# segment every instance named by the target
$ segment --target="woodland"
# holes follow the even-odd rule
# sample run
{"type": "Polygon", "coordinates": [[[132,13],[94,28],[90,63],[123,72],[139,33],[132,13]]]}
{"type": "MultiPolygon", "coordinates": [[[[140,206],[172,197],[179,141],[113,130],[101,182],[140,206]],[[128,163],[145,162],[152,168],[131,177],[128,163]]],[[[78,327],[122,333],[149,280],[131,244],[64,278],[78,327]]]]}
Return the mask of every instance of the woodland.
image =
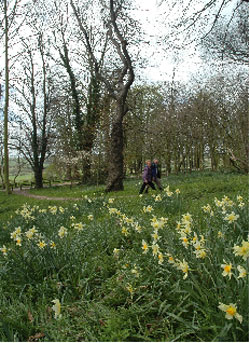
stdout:
{"type": "Polygon", "coordinates": [[[249,157],[248,92],[248,1],[214,1],[159,1],[150,7],[158,11],[157,21],[153,24],[144,2],[127,0],[107,1],[44,1],[3,0],[1,4],[1,68],[0,72],[1,126],[0,175],[6,191],[10,193],[9,176],[9,155],[18,162],[18,169],[24,161],[31,168],[36,188],[43,188],[45,165],[50,164],[46,174],[55,175],[63,180],[76,180],[81,184],[106,183],[106,191],[122,190],[124,177],[131,175],[140,175],[146,159],[159,158],[165,175],[172,173],[199,171],[206,169],[214,171],[232,170],[248,174],[249,157]],[[189,53],[193,48],[199,55],[200,66],[191,64],[189,79],[182,78],[181,62],[192,62],[193,56],[189,53]],[[155,80],[148,70],[153,67],[153,73],[161,72],[162,76],[155,80]],[[147,15],[147,22],[142,20],[147,15]]]}

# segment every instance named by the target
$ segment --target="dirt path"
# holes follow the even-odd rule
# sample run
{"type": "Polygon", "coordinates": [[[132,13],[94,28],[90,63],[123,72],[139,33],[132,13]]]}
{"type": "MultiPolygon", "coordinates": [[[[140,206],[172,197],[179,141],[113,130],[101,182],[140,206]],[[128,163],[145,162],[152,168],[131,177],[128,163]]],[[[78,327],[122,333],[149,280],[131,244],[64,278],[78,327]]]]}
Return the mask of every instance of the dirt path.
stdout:
{"type": "Polygon", "coordinates": [[[43,200],[49,200],[64,201],[68,201],[72,200],[75,201],[82,200],[82,198],[78,198],[64,197],[51,197],[40,195],[30,194],[28,191],[24,190],[14,189],[12,192],[13,194],[25,196],[31,198],[33,198],[43,200]]]}

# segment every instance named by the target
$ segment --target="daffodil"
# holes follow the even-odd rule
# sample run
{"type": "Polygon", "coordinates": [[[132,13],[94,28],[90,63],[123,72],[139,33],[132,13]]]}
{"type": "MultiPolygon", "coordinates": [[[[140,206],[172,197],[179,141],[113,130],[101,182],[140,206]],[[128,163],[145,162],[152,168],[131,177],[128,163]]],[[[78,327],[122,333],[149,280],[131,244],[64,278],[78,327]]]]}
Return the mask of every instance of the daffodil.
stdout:
{"type": "Polygon", "coordinates": [[[220,302],[218,308],[226,313],[225,318],[229,320],[231,320],[235,317],[240,323],[242,323],[243,317],[239,314],[237,312],[237,307],[236,305],[231,303],[228,305],[224,304],[220,302]]]}
{"type": "Polygon", "coordinates": [[[157,242],[160,238],[160,236],[159,236],[157,231],[156,231],[152,234],[151,235],[153,238],[154,242],[157,242]]]}
{"type": "Polygon", "coordinates": [[[162,201],[162,198],[160,194],[155,197],[155,201],[158,202],[162,201]]]}
{"type": "Polygon", "coordinates": [[[56,245],[54,241],[51,241],[50,245],[51,249],[55,249],[56,247],[56,245]]]}
{"type": "Polygon", "coordinates": [[[226,263],[224,259],[225,264],[221,264],[222,269],[223,267],[223,271],[222,275],[225,277],[228,276],[229,278],[230,280],[232,275],[231,269],[232,271],[232,265],[231,263],[229,264],[226,263]]]}
{"type": "Polygon", "coordinates": [[[217,233],[218,238],[223,238],[224,236],[224,234],[220,231],[218,231],[218,235],[217,233]]]}
{"type": "Polygon", "coordinates": [[[199,258],[204,259],[207,255],[206,250],[204,249],[199,249],[201,250],[196,250],[195,252],[196,258],[199,258]]]}
{"type": "Polygon", "coordinates": [[[131,284],[127,284],[126,288],[130,294],[132,296],[134,292],[134,290],[131,284]]]}
{"type": "Polygon", "coordinates": [[[7,256],[7,249],[5,245],[4,244],[2,248],[0,248],[0,251],[4,254],[2,255],[7,256]]]}
{"type": "Polygon", "coordinates": [[[52,301],[55,304],[52,306],[52,310],[56,313],[54,313],[54,318],[57,319],[61,318],[62,314],[61,316],[61,305],[59,300],[57,299],[56,299],[52,301]]]}
{"type": "Polygon", "coordinates": [[[121,249],[114,248],[113,251],[114,257],[117,258],[118,258],[120,250],[121,249]]]}
{"type": "Polygon", "coordinates": [[[182,222],[183,224],[190,223],[192,222],[192,218],[191,214],[187,213],[183,215],[182,216],[182,222]]]}
{"type": "Polygon", "coordinates": [[[140,275],[139,270],[138,272],[138,268],[135,264],[134,267],[131,271],[131,273],[135,275],[137,277],[141,276],[140,275]]]}
{"type": "Polygon", "coordinates": [[[149,248],[147,242],[144,240],[142,240],[142,245],[143,253],[146,254],[148,252],[149,248]]]}
{"type": "Polygon", "coordinates": [[[92,214],[90,214],[90,216],[89,214],[87,218],[92,221],[94,218],[92,214]]]}
{"type": "Polygon", "coordinates": [[[158,263],[161,264],[163,263],[164,259],[164,257],[162,253],[160,252],[158,255],[158,263]]]}
{"type": "Polygon", "coordinates": [[[62,213],[66,212],[65,211],[65,209],[64,208],[60,206],[59,208],[59,212],[62,213]]]}
{"type": "Polygon", "coordinates": [[[43,248],[47,245],[46,244],[44,240],[40,241],[37,243],[37,246],[41,249],[45,249],[43,248]]]}
{"type": "Polygon", "coordinates": [[[178,267],[176,267],[184,273],[183,279],[185,280],[188,276],[189,267],[187,262],[186,262],[184,258],[183,261],[178,263],[178,267]]]}
{"type": "Polygon", "coordinates": [[[179,231],[180,231],[181,227],[181,222],[177,222],[176,230],[179,231]]]}
{"type": "Polygon", "coordinates": [[[235,256],[241,256],[246,261],[249,256],[249,242],[243,240],[241,246],[234,245],[233,249],[234,251],[235,256]]]}
{"type": "Polygon", "coordinates": [[[168,258],[168,262],[171,264],[176,264],[176,263],[173,257],[171,256],[173,255],[167,254],[168,258]]]}
{"type": "Polygon", "coordinates": [[[235,221],[239,218],[239,215],[237,215],[233,212],[230,213],[232,214],[228,214],[224,219],[224,220],[230,222],[228,223],[233,223],[235,221]]]}
{"type": "Polygon", "coordinates": [[[237,201],[240,202],[244,201],[243,200],[243,197],[239,195],[237,197],[237,201]]]}
{"type": "Polygon", "coordinates": [[[184,235],[183,234],[180,238],[181,241],[182,239],[182,243],[185,248],[187,248],[189,244],[189,242],[188,238],[184,235]]]}
{"type": "Polygon", "coordinates": [[[238,278],[242,278],[246,277],[247,273],[246,269],[244,268],[240,265],[238,265],[237,268],[238,272],[239,270],[239,274],[238,278]]]}
{"type": "Polygon", "coordinates": [[[22,239],[19,237],[17,237],[16,240],[16,245],[18,246],[22,246],[22,245],[21,242],[22,244],[22,239]]]}
{"type": "Polygon", "coordinates": [[[129,232],[127,228],[123,226],[122,229],[122,233],[124,236],[128,236],[129,234],[129,232]]]}
{"type": "Polygon", "coordinates": [[[65,237],[66,236],[68,232],[66,228],[62,226],[61,226],[58,232],[58,236],[61,238],[65,237]]]}
{"type": "Polygon", "coordinates": [[[153,256],[156,256],[159,252],[159,245],[155,243],[153,243],[151,247],[152,249],[153,256]]]}
{"type": "Polygon", "coordinates": [[[135,225],[135,230],[139,233],[143,232],[142,231],[142,227],[140,225],[136,224],[135,225]]]}
{"type": "Polygon", "coordinates": [[[76,230],[81,231],[83,230],[84,226],[85,225],[81,222],[77,223],[72,224],[72,225],[76,230]]]}
{"type": "Polygon", "coordinates": [[[109,204],[112,204],[114,202],[114,198],[109,198],[108,201],[109,204]]]}

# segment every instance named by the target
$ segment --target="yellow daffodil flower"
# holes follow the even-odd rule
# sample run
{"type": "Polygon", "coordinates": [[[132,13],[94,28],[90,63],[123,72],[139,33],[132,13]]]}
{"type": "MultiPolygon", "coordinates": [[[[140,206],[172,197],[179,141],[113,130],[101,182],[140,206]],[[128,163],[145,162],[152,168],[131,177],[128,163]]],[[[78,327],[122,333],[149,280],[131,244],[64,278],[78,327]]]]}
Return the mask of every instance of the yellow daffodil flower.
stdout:
{"type": "Polygon", "coordinates": [[[241,315],[237,313],[237,307],[236,305],[231,303],[228,305],[224,304],[220,302],[218,308],[226,313],[225,318],[229,320],[231,320],[235,317],[241,324],[243,319],[241,315]]]}

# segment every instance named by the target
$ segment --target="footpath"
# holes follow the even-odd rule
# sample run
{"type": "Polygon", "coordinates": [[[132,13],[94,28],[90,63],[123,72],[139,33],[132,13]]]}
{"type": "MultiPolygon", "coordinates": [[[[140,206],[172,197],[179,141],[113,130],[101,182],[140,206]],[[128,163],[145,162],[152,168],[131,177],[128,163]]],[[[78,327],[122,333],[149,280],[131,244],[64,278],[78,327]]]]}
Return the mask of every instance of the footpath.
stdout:
{"type": "Polygon", "coordinates": [[[72,200],[75,201],[82,200],[82,198],[78,198],[64,197],[51,197],[40,195],[30,194],[27,190],[23,190],[15,189],[12,192],[13,194],[25,196],[31,198],[33,198],[43,200],[49,200],[64,201],[68,201],[72,200]]]}

